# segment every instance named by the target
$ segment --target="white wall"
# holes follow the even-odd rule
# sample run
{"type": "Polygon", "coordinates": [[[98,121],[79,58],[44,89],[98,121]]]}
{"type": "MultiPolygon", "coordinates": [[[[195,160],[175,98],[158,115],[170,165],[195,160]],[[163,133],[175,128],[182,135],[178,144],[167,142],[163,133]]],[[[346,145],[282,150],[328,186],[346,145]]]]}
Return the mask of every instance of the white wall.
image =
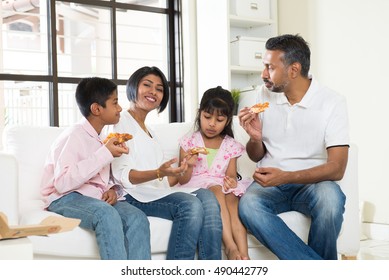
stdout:
{"type": "Polygon", "coordinates": [[[389,126],[387,122],[389,118],[389,91],[385,83],[389,80],[389,58],[388,54],[389,46],[389,1],[385,0],[287,0],[279,0],[279,33],[299,33],[311,44],[312,58],[312,72],[319,80],[347,97],[349,108],[351,141],[359,145],[359,180],[360,200],[365,202],[363,217],[364,221],[389,224],[389,181],[386,177],[386,172],[389,172],[389,126]]]}

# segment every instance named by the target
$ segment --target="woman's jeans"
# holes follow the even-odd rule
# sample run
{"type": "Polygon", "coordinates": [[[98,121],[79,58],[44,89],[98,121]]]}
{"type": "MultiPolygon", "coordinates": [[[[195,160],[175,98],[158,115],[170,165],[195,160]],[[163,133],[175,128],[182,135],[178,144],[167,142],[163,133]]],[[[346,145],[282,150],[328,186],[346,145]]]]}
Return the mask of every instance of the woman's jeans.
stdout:
{"type": "Polygon", "coordinates": [[[72,192],[51,203],[48,210],[62,215],[66,217],[81,219],[80,227],[95,231],[101,259],[121,260],[125,259],[138,260],[142,260],[151,259],[150,238],[149,222],[146,215],[140,210],[124,201],[119,201],[112,206],[105,202],[97,199],[82,195],[76,192],[72,192]]]}
{"type": "Polygon", "coordinates": [[[125,196],[127,202],[140,209],[148,216],[158,217],[170,220],[173,222],[172,228],[169,240],[167,256],[167,260],[178,259],[185,259],[190,260],[195,258],[196,249],[198,249],[198,258],[204,260],[216,260],[221,259],[222,225],[220,214],[220,208],[215,196],[211,191],[204,189],[199,189],[191,194],[180,192],[176,192],[157,200],[145,203],[139,202],[129,195],[125,196]]]}
{"type": "Polygon", "coordinates": [[[280,259],[304,260],[307,259],[326,259],[333,260],[337,259],[337,249],[336,244],[343,220],[344,207],[346,198],[337,183],[330,181],[325,181],[314,184],[303,185],[301,184],[287,184],[275,187],[263,187],[255,182],[251,184],[247,191],[242,197],[239,204],[239,211],[242,222],[253,235],[264,245],[268,248],[280,259]],[[308,246],[289,228],[277,214],[288,211],[297,211],[311,218],[311,225],[308,237],[308,246]]]}

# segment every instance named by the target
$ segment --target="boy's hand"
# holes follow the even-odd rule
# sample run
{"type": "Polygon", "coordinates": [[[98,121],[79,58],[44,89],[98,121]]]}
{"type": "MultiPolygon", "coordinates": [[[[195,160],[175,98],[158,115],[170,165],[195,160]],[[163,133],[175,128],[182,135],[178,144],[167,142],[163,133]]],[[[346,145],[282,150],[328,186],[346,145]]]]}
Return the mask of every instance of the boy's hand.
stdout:
{"type": "Polygon", "coordinates": [[[110,204],[110,205],[114,205],[117,201],[117,195],[115,191],[116,190],[111,189],[102,194],[102,200],[110,204]]]}
{"type": "Polygon", "coordinates": [[[129,150],[125,143],[115,144],[115,141],[116,143],[118,139],[116,138],[112,138],[108,140],[105,145],[114,157],[118,157],[122,155],[123,154],[128,154],[129,152],[129,150]]]}

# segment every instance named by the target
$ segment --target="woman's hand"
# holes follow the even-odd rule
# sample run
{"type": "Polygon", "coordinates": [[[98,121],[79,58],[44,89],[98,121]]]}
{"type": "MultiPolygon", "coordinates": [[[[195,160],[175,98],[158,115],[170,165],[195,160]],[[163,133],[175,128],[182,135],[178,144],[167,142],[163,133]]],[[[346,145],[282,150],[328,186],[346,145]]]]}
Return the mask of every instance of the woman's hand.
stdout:
{"type": "Polygon", "coordinates": [[[178,177],[176,176],[181,176],[184,174],[188,167],[188,165],[184,160],[179,167],[173,167],[172,165],[178,161],[177,157],[172,159],[162,164],[159,168],[159,173],[161,177],[168,176],[173,176],[178,177]]]}

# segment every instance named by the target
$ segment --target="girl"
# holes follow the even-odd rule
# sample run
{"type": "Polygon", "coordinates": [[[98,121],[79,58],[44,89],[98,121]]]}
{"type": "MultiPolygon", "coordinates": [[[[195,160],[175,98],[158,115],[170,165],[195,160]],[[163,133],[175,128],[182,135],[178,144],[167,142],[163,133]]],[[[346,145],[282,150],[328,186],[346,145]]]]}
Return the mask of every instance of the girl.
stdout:
{"type": "Polygon", "coordinates": [[[245,152],[245,147],[233,138],[232,123],[234,103],[230,92],[220,87],[210,89],[205,92],[202,98],[195,123],[195,132],[185,135],[180,141],[180,162],[186,162],[188,167],[178,179],[179,186],[184,187],[200,187],[209,189],[214,193],[220,205],[223,229],[222,234],[222,238],[225,248],[225,252],[229,260],[245,260],[249,259],[248,253],[247,236],[246,230],[239,219],[238,210],[239,198],[244,192],[252,180],[245,180],[237,181],[237,158],[245,152]],[[206,147],[208,155],[200,154],[191,155],[190,150],[195,147],[206,147]]]}

